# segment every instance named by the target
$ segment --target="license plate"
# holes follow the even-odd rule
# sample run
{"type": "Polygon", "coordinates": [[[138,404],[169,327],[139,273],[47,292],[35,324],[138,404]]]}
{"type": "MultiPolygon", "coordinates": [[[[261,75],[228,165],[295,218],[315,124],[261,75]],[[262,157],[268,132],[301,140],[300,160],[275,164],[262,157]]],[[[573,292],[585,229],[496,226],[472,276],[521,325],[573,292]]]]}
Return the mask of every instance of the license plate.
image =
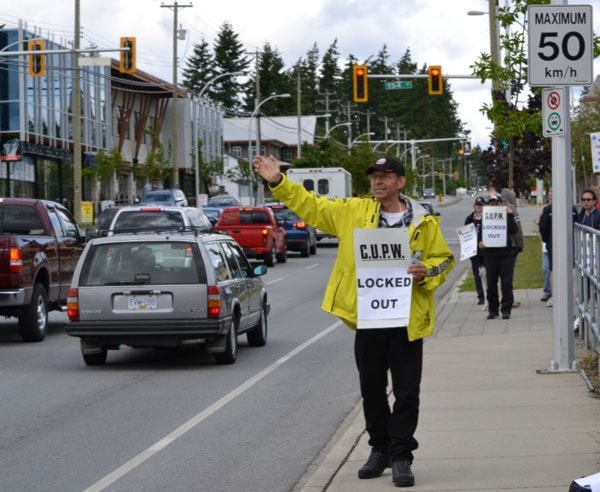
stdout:
{"type": "Polygon", "coordinates": [[[157,309],[157,297],[154,295],[149,295],[145,296],[129,296],[128,305],[128,310],[153,310],[157,309]]]}

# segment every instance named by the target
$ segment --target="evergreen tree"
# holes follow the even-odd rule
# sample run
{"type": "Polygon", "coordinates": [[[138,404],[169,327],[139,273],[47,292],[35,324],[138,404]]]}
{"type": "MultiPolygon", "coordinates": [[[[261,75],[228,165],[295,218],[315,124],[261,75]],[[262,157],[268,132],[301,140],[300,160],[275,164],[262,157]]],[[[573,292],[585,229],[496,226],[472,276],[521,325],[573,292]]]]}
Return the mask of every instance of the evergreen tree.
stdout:
{"type": "MultiPolygon", "coordinates": [[[[199,94],[202,90],[215,76],[214,68],[215,64],[213,56],[210,50],[210,45],[203,37],[200,42],[194,45],[193,53],[186,62],[186,66],[183,70],[183,85],[195,94],[199,94]]],[[[203,95],[210,98],[212,87],[209,86],[203,95]]]]}
{"type": "MultiPolygon", "coordinates": [[[[222,26],[218,34],[214,44],[214,59],[215,65],[214,72],[215,76],[238,71],[245,71],[249,69],[250,62],[239,39],[239,35],[233,31],[233,27],[229,22],[225,22],[222,26]]],[[[212,93],[215,100],[226,108],[235,112],[241,110],[243,103],[239,96],[243,91],[243,85],[237,81],[235,77],[222,77],[213,84],[212,89],[212,93]]]]}
{"type": "MultiPolygon", "coordinates": [[[[292,96],[296,92],[288,74],[284,71],[285,64],[278,50],[272,48],[269,43],[265,43],[264,47],[259,55],[259,70],[260,92],[261,100],[264,100],[271,95],[288,93],[292,96]]],[[[295,114],[295,98],[276,98],[264,103],[261,107],[260,111],[274,115],[295,114]]],[[[248,89],[246,100],[246,108],[249,113],[255,109],[256,90],[256,84],[251,84],[248,89]]]]}

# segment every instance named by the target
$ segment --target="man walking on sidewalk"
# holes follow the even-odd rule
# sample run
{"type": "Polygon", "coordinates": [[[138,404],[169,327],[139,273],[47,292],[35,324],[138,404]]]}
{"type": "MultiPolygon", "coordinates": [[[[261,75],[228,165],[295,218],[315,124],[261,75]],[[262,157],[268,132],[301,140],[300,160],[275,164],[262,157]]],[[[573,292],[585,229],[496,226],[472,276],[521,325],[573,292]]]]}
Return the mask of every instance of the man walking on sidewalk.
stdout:
{"type": "MultiPolygon", "coordinates": [[[[414,437],[419,415],[419,400],[423,353],[423,338],[433,335],[435,311],[433,292],[443,282],[454,265],[454,258],[443,237],[437,220],[415,201],[400,194],[406,183],[405,170],[401,163],[392,159],[382,158],[365,170],[371,182],[373,197],[329,200],[325,197],[319,197],[287,179],[280,171],[280,166],[274,158],[258,156],[253,161],[255,171],[267,181],[274,196],[310,225],[338,238],[339,242],[336,261],[327,286],[322,306],[324,310],[340,318],[346,325],[355,330],[355,358],[358,369],[366,426],[372,451],[367,461],[358,472],[359,479],[379,477],[386,468],[391,466],[394,485],[406,487],[414,485],[414,476],[411,469],[414,451],[419,445],[414,437]],[[354,238],[356,229],[372,229],[375,237],[377,229],[392,228],[399,244],[407,238],[412,260],[407,272],[412,276],[411,300],[406,324],[388,328],[359,326],[358,293],[354,238]],[[389,370],[391,374],[395,403],[390,411],[387,392],[389,370]]],[[[397,299],[399,305],[404,299],[397,299]]]]}

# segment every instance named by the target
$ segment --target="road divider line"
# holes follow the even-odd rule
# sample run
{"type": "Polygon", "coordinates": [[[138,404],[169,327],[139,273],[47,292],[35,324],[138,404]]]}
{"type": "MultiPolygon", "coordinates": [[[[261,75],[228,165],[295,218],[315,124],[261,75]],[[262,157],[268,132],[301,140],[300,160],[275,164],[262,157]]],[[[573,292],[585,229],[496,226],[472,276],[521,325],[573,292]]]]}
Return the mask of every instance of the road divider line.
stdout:
{"type": "Polygon", "coordinates": [[[307,270],[315,268],[319,266],[319,263],[316,263],[312,265],[306,267],[307,270]]]}
{"type": "Polygon", "coordinates": [[[265,285],[271,285],[284,279],[282,278],[277,278],[275,279],[274,279],[268,282],[265,282],[265,285]]]}
{"type": "Polygon", "coordinates": [[[260,381],[276,369],[296,355],[331,332],[343,323],[337,321],[276,361],[196,415],[166,436],[91,486],[83,492],[100,492],[134,469],[179,438],[230,402],[260,381]]]}

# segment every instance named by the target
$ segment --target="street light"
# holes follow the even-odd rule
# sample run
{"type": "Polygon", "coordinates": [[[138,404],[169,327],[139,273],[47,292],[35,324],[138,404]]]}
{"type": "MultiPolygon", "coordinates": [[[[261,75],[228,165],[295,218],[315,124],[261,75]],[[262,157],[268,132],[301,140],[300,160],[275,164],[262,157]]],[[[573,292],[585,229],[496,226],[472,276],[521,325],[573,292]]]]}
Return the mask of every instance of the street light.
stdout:
{"type": "MultiPolygon", "coordinates": [[[[195,193],[196,203],[196,207],[199,207],[200,201],[199,176],[199,161],[198,134],[198,130],[196,110],[197,105],[195,103],[193,107],[194,115],[194,125],[193,144],[195,160],[194,165],[195,193]]],[[[216,81],[221,78],[229,76],[236,76],[245,74],[241,70],[236,72],[230,72],[221,74],[208,81],[202,88],[197,97],[199,102],[204,92],[216,81]]]]}
{"type": "MultiPolygon", "coordinates": [[[[272,95],[263,100],[257,105],[250,115],[249,124],[248,151],[248,160],[250,172],[251,179],[250,180],[250,188],[249,192],[251,204],[252,204],[253,196],[252,192],[253,176],[251,162],[252,162],[251,149],[252,140],[251,135],[252,122],[254,118],[258,113],[261,106],[270,100],[278,98],[289,98],[292,96],[288,93],[283,94],[278,94],[272,95]]],[[[257,130],[256,148],[256,155],[259,155],[260,138],[257,130]]],[[[257,199],[258,197],[258,191],[257,193],[257,199]]]]}
{"type": "MultiPolygon", "coordinates": [[[[369,133],[364,133],[355,138],[351,143],[349,149],[351,149],[356,142],[359,141],[360,138],[364,136],[370,136],[375,135],[375,132],[367,132],[369,133]]],[[[367,142],[368,144],[368,141],[367,142]]]]}
{"type": "Polygon", "coordinates": [[[332,131],[336,128],[343,126],[350,126],[353,124],[350,122],[343,122],[345,123],[340,123],[335,125],[329,129],[326,133],[323,138],[325,139],[328,138],[332,131]]]}

